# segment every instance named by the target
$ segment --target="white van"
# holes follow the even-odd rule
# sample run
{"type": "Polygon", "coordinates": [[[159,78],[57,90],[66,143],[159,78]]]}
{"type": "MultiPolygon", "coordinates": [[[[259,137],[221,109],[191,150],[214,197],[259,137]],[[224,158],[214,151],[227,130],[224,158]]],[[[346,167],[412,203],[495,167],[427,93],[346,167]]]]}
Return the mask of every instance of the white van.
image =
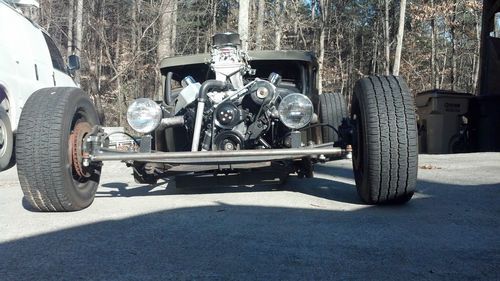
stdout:
{"type": "MultiPolygon", "coordinates": [[[[48,34],[36,24],[24,16],[16,9],[15,5],[23,4],[23,1],[15,0],[0,0],[0,49],[0,171],[6,170],[15,164],[14,149],[14,141],[21,112],[24,105],[29,96],[38,89],[49,87],[77,87],[69,73],[79,69],[79,58],[71,55],[70,66],[67,67],[58,49],[48,34]]],[[[37,1],[27,1],[35,3],[37,1]]]]}

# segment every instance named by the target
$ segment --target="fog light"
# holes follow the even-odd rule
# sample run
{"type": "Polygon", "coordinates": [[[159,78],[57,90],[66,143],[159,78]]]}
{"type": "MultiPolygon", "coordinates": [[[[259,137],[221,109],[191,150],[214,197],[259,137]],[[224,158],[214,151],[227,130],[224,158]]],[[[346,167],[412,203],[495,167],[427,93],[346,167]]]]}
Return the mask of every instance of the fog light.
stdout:
{"type": "Polygon", "coordinates": [[[127,113],[127,120],[130,126],[136,131],[140,133],[147,133],[151,132],[156,129],[159,125],[161,121],[162,115],[162,111],[160,106],[152,100],[145,98],[140,98],[133,101],[128,108],[127,113]]]}
{"type": "Polygon", "coordinates": [[[278,107],[279,117],[283,124],[288,127],[292,129],[299,129],[305,126],[310,123],[312,117],[314,112],[312,103],[310,99],[306,96],[298,93],[293,93],[295,94],[290,94],[284,97],[278,107]]]}

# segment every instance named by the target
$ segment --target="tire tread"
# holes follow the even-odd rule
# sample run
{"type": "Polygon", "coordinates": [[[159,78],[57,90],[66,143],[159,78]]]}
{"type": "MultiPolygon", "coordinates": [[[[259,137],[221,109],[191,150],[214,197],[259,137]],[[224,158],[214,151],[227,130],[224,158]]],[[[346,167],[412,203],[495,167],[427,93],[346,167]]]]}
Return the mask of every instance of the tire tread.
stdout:
{"type": "MultiPolygon", "coordinates": [[[[344,98],[342,94],[333,92],[335,93],[324,93],[319,96],[319,105],[321,122],[326,123],[333,126],[337,128],[341,125],[343,120],[346,118],[348,118],[347,105],[344,98]]],[[[322,129],[322,138],[324,143],[331,142],[335,142],[339,140],[339,138],[332,128],[324,126],[322,129]]]]}
{"type": "Polygon", "coordinates": [[[27,101],[21,114],[16,139],[16,151],[18,172],[21,188],[28,202],[35,208],[41,211],[72,211],[85,208],[70,198],[65,182],[65,167],[68,159],[63,159],[66,154],[62,153],[62,149],[68,149],[68,143],[61,137],[64,129],[64,121],[67,117],[69,99],[76,99],[87,98],[80,89],[72,88],[44,88],[33,93],[27,101]]]}
{"type": "Polygon", "coordinates": [[[416,147],[417,141],[416,126],[413,99],[405,83],[400,77],[392,76],[370,76],[359,81],[355,93],[356,97],[364,106],[366,113],[366,124],[365,128],[368,142],[367,147],[368,169],[365,173],[368,178],[364,186],[358,182],[358,190],[363,200],[369,203],[378,204],[397,202],[409,200],[415,190],[417,169],[418,155],[416,147]]]}

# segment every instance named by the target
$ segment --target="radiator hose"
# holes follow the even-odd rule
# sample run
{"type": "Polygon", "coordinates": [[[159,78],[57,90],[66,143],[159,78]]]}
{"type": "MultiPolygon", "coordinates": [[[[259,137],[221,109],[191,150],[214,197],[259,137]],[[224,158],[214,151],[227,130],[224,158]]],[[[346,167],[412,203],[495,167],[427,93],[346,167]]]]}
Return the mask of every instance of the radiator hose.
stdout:
{"type": "Polygon", "coordinates": [[[193,138],[191,151],[198,151],[199,147],[200,137],[202,126],[204,109],[207,98],[207,93],[211,91],[222,91],[228,89],[228,83],[216,80],[207,80],[201,85],[200,90],[197,97],[198,101],[197,105],[195,121],[194,126],[193,138]]]}

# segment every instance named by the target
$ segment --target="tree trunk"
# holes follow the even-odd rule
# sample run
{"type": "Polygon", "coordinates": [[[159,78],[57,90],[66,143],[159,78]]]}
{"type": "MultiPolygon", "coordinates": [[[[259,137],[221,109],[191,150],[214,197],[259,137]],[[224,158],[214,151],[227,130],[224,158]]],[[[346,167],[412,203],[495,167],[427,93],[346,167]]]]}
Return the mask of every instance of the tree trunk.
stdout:
{"type": "Polygon", "coordinates": [[[216,0],[212,0],[212,27],[211,25],[212,30],[211,34],[213,35],[214,34],[217,32],[217,2],[216,0]]]}
{"type": "Polygon", "coordinates": [[[173,55],[175,55],[176,49],[177,28],[177,13],[178,1],[176,0],[168,0],[174,3],[171,5],[173,6],[172,13],[172,20],[171,31],[172,35],[171,45],[173,53],[173,55]]]}
{"type": "Polygon", "coordinates": [[[352,28],[351,32],[349,33],[351,34],[350,39],[350,58],[351,59],[347,60],[351,62],[348,64],[348,83],[346,91],[345,90],[346,95],[344,95],[347,99],[345,100],[349,101],[349,96],[353,91],[355,82],[357,81],[356,75],[357,77],[357,75],[354,71],[355,67],[355,63],[356,57],[355,58],[356,48],[358,48],[357,44],[355,44],[356,35],[355,28],[352,28]]]}
{"type": "Polygon", "coordinates": [[[275,50],[280,50],[281,46],[281,25],[280,27],[281,19],[281,10],[280,6],[281,4],[281,0],[276,0],[275,5],[275,17],[274,15],[275,23],[275,50]]]}
{"type": "MultiPolygon", "coordinates": [[[[116,87],[118,102],[118,126],[122,126],[125,125],[123,112],[126,107],[123,93],[122,88],[122,77],[123,76],[119,75],[116,80],[116,87]]],[[[121,36],[122,38],[121,32],[118,31],[116,35],[115,50],[114,49],[115,57],[116,58],[120,58],[121,46],[121,36]]],[[[118,26],[119,24],[120,26],[120,15],[118,14],[116,18],[118,26]]],[[[119,73],[121,71],[121,67],[119,63],[116,66],[119,73]]]]}
{"type": "Polygon", "coordinates": [[[443,58],[443,65],[442,65],[440,82],[438,86],[438,88],[442,88],[444,84],[446,75],[447,61],[447,48],[445,48],[443,58]]]}
{"type": "Polygon", "coordinates": [[[358,51],[358,57],[359,55],[358,62],[358,72],[363,73],[364,73],[365,63],[364,54],[365,44],[365,40],[362,32],[361,36],[360,41],[361,39],[361,45],[358,51]]]}
{"type": "Polygon", "coordinates": [[[318,70],[318,75],[319,73],[318,80],[319,78],[318,89],[318,93],[322,95],[323,89],[323,75],[325,56],[325,40],[326,22],[328,18],[328,0],[320,0],[320,4],[321,18],[320,26],[319,47],[318,70]]]}
{"type": "Polygon", "coordinates": [[[456,60],[457,52],[456,27],[458,2],[459,1],[455,0],[453,4],[454,5],[453,10],[453,14],[450,33],[451,35],[452,52],[451,57],[451,77],[450,81],[451,85],[451,91],[455,91],[456,87],[457,77],[457,64],[456,60]]]}
{"type": "Polygon", "coordinates": [[[245,51],[248,50],[249,32],[248,34],[249,20],[249,0],[239,0],[239,10],[238,29],[238,33],[239,33],[242,45],[242,49],[245,51]]]}
{"type": "Polygon", "coordinates": [[[323,89],[322,83],[323,81],[323,73],[324,65],[325,45],[324,43],[325,39],[325,28],[321,28],[320,32],[319,43],[319,49],[320,47],[318,62],[318,72],[319,76],[318,77],[319,81],[318,86],[318,93],[322,95],[323,89]]]}
{"type": "Polygon", "coordinates": [[[379,24],[377,21],[375,24],[375,32],[373,38],[373,42],[374,46],[372,56],[371,75],[375,75],[377,72],[377,68],[379,52],[379,44],[378,35],[377,37],[379,30],[379,24]]]}
{"type": "MultiPolygon", "coordinates": [[[[133,57],[137,56],[141,51],[141,41],[142,27],[139,22],[140,14],[140,0],[132,0],[131,6],[131,16],[132,20],[131,27],[131,43],[130,45],[131,49],[131,53],[133,57]]],[[[132,92],[139,92],[139,89],[143,88],[141,84],[141,76],[138,72],[138,66],[143,65],[143,60],[139,57],[136,58],[138,59],[134,59],[130,67],[130,74],[136,82],[129,88],[132,92]]]]}
{"type": "Polygon", "coordinates": [[[176,26],[177,0],[166,0],[166,1],[160,20],[160,26],[157,55],[159,61],[165,57],[170,57],[175,55],[175,44],[176,26]]]}
{"type": "Polygon", "coordinates": [[[398,74],[399,76],[400,66],[401,56],[403,44],[404,28],[405,24],[406,2],[406,0],[401,0],[400,2],[400,6],[399,23],[397,37],[397,43],[395,52],[395,56],[393,68],[393,74],[397,76],[398,74]]]}
{"type": "MultiPolygon", "coordinates": [[[[253,27],[256,26],[257,20],[258,6],[258,2],[256,1],[250,1],[250,7],[249,11],[250,17],[249,22],[249,26],[253,27]]],[[[255,50],[255,32],[249,32],[248,39],[248,48],[253,50],[254,48],[255,50]]]]}
{"type": "Polygon", "coordinates": [[[74,11],[74,0],[69,0],[68,6],[68,23],[67,42],[67,56],[73,54],[73,31],[74,11]]]}
{"type": "Polygon", "coordinates": [[[315,16],[317,5],[317,0],[311,0],[311,18],[313,22],[315,20],[315,16]]]}
{"type": "Polygon", "coordinates": [[[476,16],[476,25],[475,29],[476,33],[476,52],[474,55],[474,65],[473,78],[473,82],[472,93],[477,94],[478,87],[477,86],[479,82],[480,59],[480,55],[481,39],[481,13],[476,11],[477,15],[476,16]]]}
{"type": "Polygon", "coordinates": [[[436,61],[436,30],[435,17],[434,4],[434,0],[430,0],[432,13],[433,13],[431,21],[431,74],[431,87],[432,89],[436,89],[438,84],[438,79],[436,61]]]}
{"type": "Polygon", "coordinates": [[[261,50],[263,46],[263,37],[265,9],[265,0],[259,0],[258,7],[257,21],[256,34],[255,36],[256,40],[256,44],[255,49],[257,50],[261,50]]]}
{"type": "MultiPolygon", "coordinates": [[[[163,10],[160,19],[160,27],[158,43],[157,54],[158,62],[160,62],[163,58],[167,57],[171,57],[175,55],[176,32],[177,14],[177,0],[167,0],[164,4],[163,10]]],[[[158,87],[158,91],[157,95],[160,100],[163,95],[163,85],[160,87],[158,87]]],[[[160,84],[161,78],[159,72],[157,75],[157,83],[156,85],[160,84]]]]}
{"type": "Polygon", "coordinates": [[[390,36],[389,15],[389,1],[391,0],[383,0],[384,2],[384,39],[385,59],[385,74],[388,75],[390,74],[390,36]]]}
{"type": "Polygon", "coordinates": [[[200,30],[199,26],[197,26],[196,31],[196,54],[199,54],[200,52],[200,30]]]}
{"type": "Polygon", "coordinates": [[[204,53],[208,53],[211,42],[212,35],[216,33],[217,25],[217,0],[210,0],[211,22],[211,24],[205,38],[206,40],[204,48],[204,53]]]}
{"type": "Polygon", "coordinates": [[[281,46],[283,26],[285,16],[286,8],[286,0],[277,0],[275,4],[275,21],[276,19],[275,26],[275,50],[281,50],[281,46]]]}
{"type": "MultiPolygon", "coordinates": [[[[76,17],[75,38],[75,55],[79,56],[80,58],[81,54],[82,47],[82,43],[83,15],[83,0],[77,0],[76,17]]],[[[80,83],[80,72],[77,71],[75,75],[75,79],[76,83],[80,83]]]]}
{"type": "Polygon", "coordinates": [[[340,71],[340,78],[341,84],[340,89],[340,93],[343,94],[343,92],[345,84],[345,79],[346,75],[344,75],[344,65],[342,57],[342,52],[340,44],[340,32],[338,32],[336,36],[336,42],[335,40],[337,51],[338,59],[338,63],[340,71]]]}
{"type": "Polygon", "coordinates": [[[298,49],[299,41],[300,39],[298,33],[298,27],[300,23],[299,21],[300,17],[299,18],[298,3],[295,1],[292,2],[293,6],[293,12],[292,16],[293,20],[293,34],[294,38],[293,47],[294,49],[298,49]]]}
{"type": "Polygon", "coordinates": [[[138,22],[138,4],[139,6],[138,0],[133,0],[132,3],[131,11],[132,25],[132,33],[131,31],[132,38],[131,43],[132,51],[136,53],[137,53],[139,45],[138,38],[139,38],[141,33],[140,26],[138,22]]]}

